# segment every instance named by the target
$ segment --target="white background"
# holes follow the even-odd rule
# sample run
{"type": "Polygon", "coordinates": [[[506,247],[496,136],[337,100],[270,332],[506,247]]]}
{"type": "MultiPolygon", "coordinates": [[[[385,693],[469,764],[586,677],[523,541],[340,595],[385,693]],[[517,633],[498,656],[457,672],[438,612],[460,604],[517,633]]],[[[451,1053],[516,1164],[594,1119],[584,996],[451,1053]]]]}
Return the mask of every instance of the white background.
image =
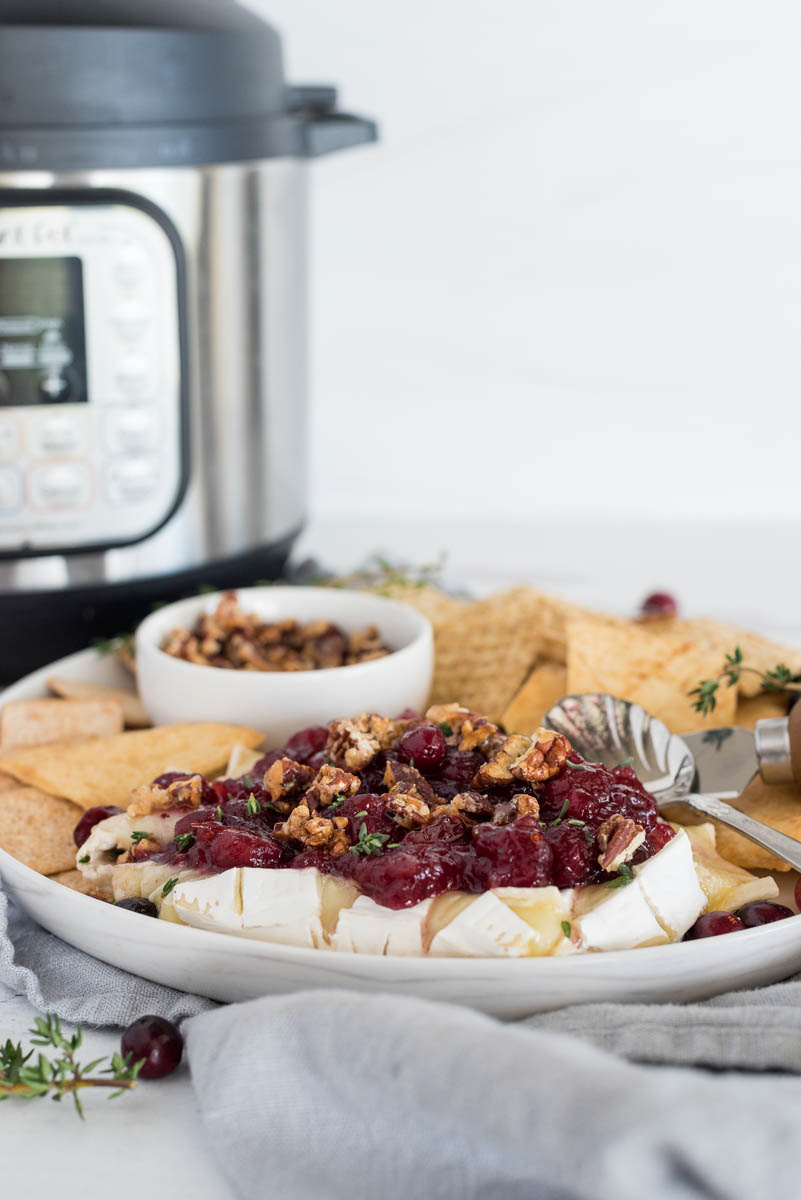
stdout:
{"type": "Polygon", "coordinates": [[[284,32],[289,80],[340,83],[343,105],[381,121],[381,144],[320,160],[313,167],[313,510],[341,520],[362,512],[411,518],[430,514],[555,519],[566,516],[634,514],[680,520],[795,519],[801,506],[798,458],[801,363],[801,7],[792,0],[248,0],[284,32]]]}

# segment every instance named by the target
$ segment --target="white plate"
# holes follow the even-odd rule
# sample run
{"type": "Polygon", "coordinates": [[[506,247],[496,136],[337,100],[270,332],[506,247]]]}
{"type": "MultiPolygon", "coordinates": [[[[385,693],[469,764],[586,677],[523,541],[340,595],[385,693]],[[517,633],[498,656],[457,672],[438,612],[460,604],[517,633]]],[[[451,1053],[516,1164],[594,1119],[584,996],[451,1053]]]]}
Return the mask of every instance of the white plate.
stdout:
{"type": "MultiPolygon", "coordinates": [[[[502,1018],[515,1018],[568,1004],[598,1001],[688,1001],[728,990],[773,982],[801,969],[801,916],[723,937],[659,947],[558,958],[510,960],[395,958],[346,954],[271,945],[144,918],[74,892],[34,872],[0,850],[0,873],[6,886],[32,918],[62,939],[102,960],[155,981],[227,1002],[307,988],[342,987],[358,991],[385,991],[459,1003],[502,1018]]],[[[112,659],[90,650],[75,654],[16,683],[3,694],[2,700],[38,697],[46,693],[46,677],[55,674],[77,680],[124,685],[126,672],[112,659]]]]}

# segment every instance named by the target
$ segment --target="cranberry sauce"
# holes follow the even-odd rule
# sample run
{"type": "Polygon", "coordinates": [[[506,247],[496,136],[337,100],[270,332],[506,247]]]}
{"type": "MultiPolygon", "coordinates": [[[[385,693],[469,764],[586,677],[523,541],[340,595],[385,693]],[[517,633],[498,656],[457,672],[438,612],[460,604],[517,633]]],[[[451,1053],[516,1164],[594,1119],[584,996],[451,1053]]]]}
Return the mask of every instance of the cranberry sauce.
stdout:
{"type": "Polygon", "coordinates": [[[214,872],[237,866],[302,868],[310,866],[351,879],[367,895],[388,908],[404,908],[452,889],[477,893],[493,887],[571,887],[610,878],[599,865],[599,829],[611,817],[620,813],[641,825],[647,835],[632,861],[639,863],[662,848],[673,835],[672,827],[658,820],[656,803],[629,767],[608,769],[571,754],[557,775],[540,786],[519,781],[476,789],[475,774],[486,760],[478,750],[458,751],[449,728],[417,719],[393,745],[357,772],[360,790],[312,813],[315,818],[335,819],[347,850],[333,854],[310,838],[306,845],[285,833],[282,825],[301,794],[276,803],[264,786],[264,773],[278,758],[287,757],[317,769],[324,764],[327,730],[319,726],[296,733],[283,748],[264,756],[243,778],[207,783],[200,807],[182,811],[172,842],[163,851],[141,855],[186,868],[214,872]],[[427,824],[410,829],[402,814],[390,811],[385,774],[389,762],[411,770],[435,815],[427,824]],[[449,802],[467,792],[474,807],[461,811],[449,802]]]}

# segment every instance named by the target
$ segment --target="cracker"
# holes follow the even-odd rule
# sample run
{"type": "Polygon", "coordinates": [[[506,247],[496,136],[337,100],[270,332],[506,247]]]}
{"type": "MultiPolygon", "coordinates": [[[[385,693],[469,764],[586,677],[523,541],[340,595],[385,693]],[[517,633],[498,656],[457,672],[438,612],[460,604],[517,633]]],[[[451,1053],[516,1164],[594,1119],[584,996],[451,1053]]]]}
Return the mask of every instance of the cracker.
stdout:
{"type": "MultiPolygon", "coordinates": [[[[769,785],[758,778],[750,783],[740,798],[733,802],[737,808],[777,830],[797,839],[801,839],[801,790],[796,783],[769,785]]],[[[787,871],[791,869],[782,859],[730,829],[716,822],[717,850],[722,857],[741,867],[764,869],[772,871],[787,871]]]]}
{"type": "Polygon", "coordinates": [[[566,685],[567,673],[565,667],[551,663],[543,662],[536,667],[503,714],[502,723],[508,732],[530,734],[542,724],[545,713],[566,694],[566,685]]]}
{"type": "Polygon", "coordinates": [[[0,771],[0,793],[18,787],[18,782],[12,776],[0,771]]]}
{"type": "Polygon", "coordinates": [[[746,729],[753,730],[757,721],[763,719],[773,719],[787,716],[787,700],[783,694],[762,692],[753,698],[738,698],[735,719],[735,725],[746,729]]]}
{"type": "Polygon", "coordinates": [[[105,804],[127,805],[130,791],[178,764],[184,770],[212,776],[224,768],[234,745],[240,742],[254,749],[262,740],[262,733],[243,727],[217,723],[167,725],[152,729],[131,731],[77,745],[62,743],[13,751],[0,757],[0,768],[21,781],[70,800],[84,808],[105,804]]]}
{"type": "Polygon", "coordinates": [[[48,699],[9,701],[0,709],[0,751],[13,750],[17,748],[70,740],[76,737],[106,737],[121,731],[123,726],[122,707],[117,700],[66,700],[48,699]]]}
{"type": "Polygon", "coordinates": [[[419,587],[412,584],[403,584],[397,583],[381,588],[379,594],[406,605],[416,610],[429,620],[436,631],[461,614],[468,606],[462,601],[458,600],[430,585],[419,587]]]}
{"type": "Polygon", "coordinates": [[[637,703],[677,733],[734,724],[736,695],[733,689],[721,689],[715,712],[704,717],[692,707],[692,700],[688,693],[703,679],[710,678],[719,668],[719,657],[716,648],[697,644],[681,632],[651,629],[646,623],[615,621],[609,618],[582,615],[570,618],[567,623],[568,639],[567,693],[603,692],[637,703]]]}
{"type": "Polygon", "coordinates": [[[149,716],[136,692],[132,689],[112,688],[104,685],[75,681],[59,677],[53,677],[47,680],[47,686],[58,697],[75,700],[116,700],[122,707],[124,725],[129,728],[144,728],[152,725],[149,716]]]}
{"type": "Polygon", "coordinates": [[[76,851],[73,835],[74,828],[81,816],[81,809],[69,801],[46,794],[32,787],[18,787],[0,793],[0,847],[26,865],[43,874],[50,874],[74,868],[76,851]]]}
{"type": "MultiPolygon", "coordinates": [[[[801,672],[801,649],[787,646],[712,618],[702,618],[694,620],[680,620],[675,623],[675,630],[715,650],[719,659],[712,675],[717,675],[723,666],[726,654],[733,652],[738,645],[742,651],[745,665],[761,671],[774,670],[778,664],[783,663],[794,673],[801,672]]],[[[758,676],[749,671],[741,674],[736,690],[741,696],[753,698],[761,694],[761,684],[758,676]]]]}
{"type": "Polygon", "coordinates": [[[54,873],[50,877],[53,881],[61,884],[69,888],[80,892],[86,895],[97,896],[98,894],[95,887],[91,881],[86,878],[80,870],[76,869],[72,869],[54,873]]]}
{"type": "Polygon", "coordinates": [[[435,671],[431,703],[457,702],[498,721],[531,669],[540,646],[540,635],[532,618],[536,608],[529,588],[519,588],[464,607],[461,613],[438,631],[435,649],[435,671]]]}

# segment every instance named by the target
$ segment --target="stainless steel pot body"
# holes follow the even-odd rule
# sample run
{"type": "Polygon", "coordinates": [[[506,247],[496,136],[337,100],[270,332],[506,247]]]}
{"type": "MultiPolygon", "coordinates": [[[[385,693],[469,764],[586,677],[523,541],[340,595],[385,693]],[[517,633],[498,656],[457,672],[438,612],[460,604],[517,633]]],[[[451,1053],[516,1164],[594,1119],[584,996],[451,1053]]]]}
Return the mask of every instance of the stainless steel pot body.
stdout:
{"type": "MultiPolygon", "coordinates": [[[[0,208],[15,203],[49,205],[72,195],[91,204],[92,197],[125,193],[160,211],[175,231],[182,261],[183,349],[179,363],[184,400],[179,436],[185,439],[184,474],[169,516],[152,532],[87,550],[64,543],[56,552],[14,554],[7,544],[0,560],[0,594],[45,592],[173,575],[289,538],[302,524],[306,491],[307,347],[307,226],[306,169],[301,159],[277,158],[261,162],[180,168],[121,170],[63,174],[28,171],[0,172],[0,208]]],[[[118,514],[122,526],[130,513],[123,495],[118,514]]],[[[108,452],[99,446],[94,452],[102,460],[108,452]]]]}

